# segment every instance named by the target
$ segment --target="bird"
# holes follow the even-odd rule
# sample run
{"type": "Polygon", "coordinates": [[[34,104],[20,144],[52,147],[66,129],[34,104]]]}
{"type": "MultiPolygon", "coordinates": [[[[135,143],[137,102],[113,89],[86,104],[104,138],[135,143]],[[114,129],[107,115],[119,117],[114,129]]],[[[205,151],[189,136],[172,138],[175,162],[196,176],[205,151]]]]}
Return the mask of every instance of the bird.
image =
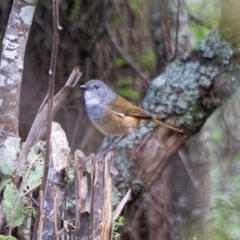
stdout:
{"type": "Polygon", "coordinates": [[[166,128],[179,133],[182,133],[182,130],[154,118],[150,115],[143,109],[135,105],[129,101],[119,95],[112,90],[107,84],[100,80],[94,79],[88,81],[83,85],[79,87],[84,90],[85,107],[89,118],[92,123],[103,135],[108,136],[124,136],[129,134],[135,129],[145,123],[152,122],[166,128]]]}

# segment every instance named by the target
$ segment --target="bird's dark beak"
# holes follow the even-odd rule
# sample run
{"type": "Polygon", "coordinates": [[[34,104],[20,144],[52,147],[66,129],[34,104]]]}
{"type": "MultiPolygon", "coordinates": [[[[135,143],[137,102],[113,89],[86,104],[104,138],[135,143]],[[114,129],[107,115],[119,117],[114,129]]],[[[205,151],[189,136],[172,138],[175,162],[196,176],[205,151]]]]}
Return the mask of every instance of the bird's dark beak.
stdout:
{"type": "Polygon", "coordinates": [[[87,87],[85,85],[81,85],[80,88],[84,90],[87,90],[87,87]]]}

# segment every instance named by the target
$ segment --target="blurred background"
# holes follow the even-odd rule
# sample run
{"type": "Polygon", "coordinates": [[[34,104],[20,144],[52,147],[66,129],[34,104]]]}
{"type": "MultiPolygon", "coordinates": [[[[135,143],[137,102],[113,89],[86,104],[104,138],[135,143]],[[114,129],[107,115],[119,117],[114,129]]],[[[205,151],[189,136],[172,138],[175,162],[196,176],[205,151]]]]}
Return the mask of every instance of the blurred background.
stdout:
{"type": "MultiPolygon", "coordinates": [[[[106,7],[101,0],[60,0],[60,22],[61,26],[56,78],[56,92],[64,85],[73,68],[78,65],[84,73],[78,85],[93,78],[103,80],[111,86],[121,95],[139,105],[147,89],[146,79],[150,81],[164,71],[165,67],[175,58],[199,47],[200,43],[212,28],[217,25],[220,14],[220,4],[218,0],[207,1],[189,0],[164,0],[109,0],[106,7]],[[163,26],[168,28],[166,34],[163,30],[163,26]],[[111,34],[105,30],[107,25],[110,30],[111,34]],[[177,13],[180,14],[177,22],[177,13]]],[[[173,176],[171,182],[161,186],[161,191],[166,188],[170,189],[168,204],[171,214],[171,220],[167,220],[168,226],[161,225],[161,230],[171,228],[171,232],[157,239],[200,239],[233,240],[240,239],[240,190],[240,149],[238,120],[239,116],[239,94],[236,93],[232,98],[212,115],[198,134],[185,145],[179,154],[181,161],[173,160],[171,164],[166,170],[167,176],[173,176]]],[[[52,38],[52,7],[50,1],[40,0],[37,6],[27,46],[21,94],[20,119],[20,137],[25,140],[39,107],[47,93],[48,85],[48,72],[50,61],[52,38]]],[[[77,86],[67,99],[56,116],[55,121],[59,122],[67,134],[69,144],[73,151],[78,148],[86,153],[95,152],[104,138],[90,123],[86,114],[81,90],[77,86]]],[[[5,32],[12,1],[0,0],[0,37],[2,41],[5,32]]],[[[126,233],[128,227],[122,227],[122,231],[126,233]]],[[[148,239],[156,239],[148,235],[148,239]]],[[[163,209],[158,209],[161,215],[163,209]]],[[[126,236],[121,239],[131,239],[126,236]]],[[[144,228],[138,231],[144,232],[144,228]]]]}

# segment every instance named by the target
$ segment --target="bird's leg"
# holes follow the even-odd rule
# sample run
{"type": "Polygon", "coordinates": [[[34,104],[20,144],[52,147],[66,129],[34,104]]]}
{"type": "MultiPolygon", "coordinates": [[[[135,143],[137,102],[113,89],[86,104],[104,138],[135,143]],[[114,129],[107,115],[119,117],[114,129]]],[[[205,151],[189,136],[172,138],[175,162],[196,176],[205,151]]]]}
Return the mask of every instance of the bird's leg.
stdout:
{"type": "Polygon", "coordinates": [[[101,150],[103,151],[100,152],[105,153],[106,153],[106,152],[114,150],[117,145],[118,144],[127,136],[125,135],[121,137],[120,138],[115,144],[114,141],[117,137],[118,136],[114,136],[112,140],[111,141],[111,142],[108,146],[101,150]]]}
{"type": "MultiPolygon", "coordinates": [[[[127,136],[125,135],[124,135],[121,137],[120,138],[112,147],[111,145],[111,150],[113,150],[117,145],[118,144],[127,136]]],[[[115,139],[116,138],[118,137],[115,136],[112,141],[112,144],[115,139]]]]}

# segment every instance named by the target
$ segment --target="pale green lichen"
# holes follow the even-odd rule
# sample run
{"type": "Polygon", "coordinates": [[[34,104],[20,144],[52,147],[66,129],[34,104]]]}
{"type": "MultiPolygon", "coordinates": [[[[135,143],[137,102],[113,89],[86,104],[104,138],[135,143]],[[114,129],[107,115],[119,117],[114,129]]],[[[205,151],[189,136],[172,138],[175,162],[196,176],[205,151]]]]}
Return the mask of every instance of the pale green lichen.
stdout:
{"type": "MultiPolygon", "coordinates": [[[[201,44],[201,48],[203,59],[196,58],[191,59],[190,55],[186,55],[186,60],[180,59],[176,60],[167,67],[164,73],[155,78],[150,85],[142,104],[144,109],[155,117],[161,112],[161,117],[177,116],[176,126],[179,127],[183,126],[187,128],[193,126],[195,122],[202,121],[212,112],[204,103],[198,88],[210,88],[217,76],[221,75],[221,79],[226,83],[226,91],[230,92],[228,85],[232,87],[234,84],[238,84],[236,80],[239,75],[235,65],[231,65],[229,61],[233,54],[230,44],[221,38],[217,29],[214,29],[201,44]],[[222,75],[221,72],[227,65],[228,72],[222,75]],[[200,62],[206,58],[204,63],[200,62]]],[[[117,191],[124,194],[130,186],[133,187],[137,178],[134,174],[134,165],[127,157],[126,152],[142,139],[148,136],[155,126],[154,124],[146,124],[127,136],[126,139],[119,144],[115,156],[115,164],[119,174],[114,180],[118,187],[117,191]]],[[[121,199],[122,194],[117,194],[115,199],[121,199]]],[[[114,206],[118,203],[114,201],[114,206]]],[[[141,187],[138,183],[137,188],[141,187]]]]}
{"type": "Polygon", "coordinates": [[[183,64],[179,59],[177,61],[168,66],[163,74],[158,77],[154,79],[149,89],[143,102],[143,106],[147,111],[153,112],[157,115],[159,112],[163,112],[169,115],[181,115],[177,122],[177,126],[184,125],[190,125],[200,117],[203,118],[206,114],[206,110],[201,107],[198,103],[200,98],[200,95],[198,89],[200,74],[201,66],[199,62],[191,62],[183,64]]]}
{"type": "Polygon", "coordinates": [[[215,58],[223,64],[223,65],[227,65],[233,54],[233,51],[230,43],[224,40],[219,33],[219,30],[216,28],[214,28],[202,42],[201,46],[201,50],[203,53],[203,57],[211,59],[215,58]]]}

